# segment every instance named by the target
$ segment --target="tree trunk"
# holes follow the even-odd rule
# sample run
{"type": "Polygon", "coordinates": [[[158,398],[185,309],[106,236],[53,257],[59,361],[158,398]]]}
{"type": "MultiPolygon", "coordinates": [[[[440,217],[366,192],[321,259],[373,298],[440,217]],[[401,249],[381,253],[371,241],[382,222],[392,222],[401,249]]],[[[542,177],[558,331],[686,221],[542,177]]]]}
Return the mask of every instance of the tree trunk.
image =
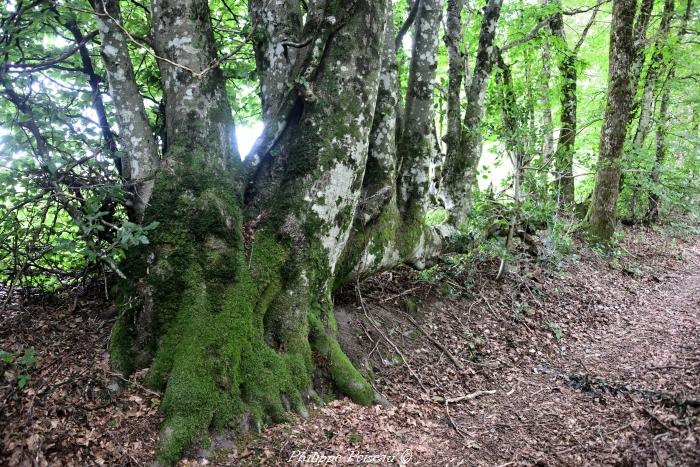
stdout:
{"type": "Polygon", "coordinates": [[[664,51],[670,29],[670,25],[674,10],[674,0],[665,0],[663,13],[661,21],[654,45],[654,51],[647,69],[643,93],[639,107],[639,118],[637,127],[633,141],[633,148],[641,149],[650,130],[652,122],[652,118],[655,93],[657,86],[658,77],[665,65],[665,55],[664,51]]]}
{"type": "Polygon", "coordinates": [[[605,119],[601,133],[598,166],[588,219],[588,232],[594,241],[609,241],[614,234],[617,220],[616,206],[619,193],[620,163],[630,111],[633,90],[631,78],[631,67],[634,50],[633,31],[633,24],[635,13],[636,0],[613,0],[613,9],[610,42],[609,69],[609,87],[605,119]]]}
{"type": "Polygon", "coordinates": [[[377,96],[386,7],[382,0],[359,0],[348,7],[341,0],[326,3],[318,40],[311,44],[301,73],[309,84],[294,101],[294,117],[274,146],[275,157],[260,170],[248,195],[254,198],[244,205],[242,172],[223,76],[218,67],[207,2],[203,0],[153,0],[153,33],[166,99],[168,147],[144,222],[159,221],[150,245],[131,251],[125,265],[134,282],[112,336],[113,365],[124,372],[150,365],[148,384],[166,390],[161,407],[166,417],[161,435],[160,462],[174,463],[184,447],[205,439],[208,429],[221,430],[256,425],[268,419],[279,420],[290,407],[302,413],[314,373],[333,388],[364,404],[373,402],[373,390],[341,350],[336,340],[331,295],[334,273],[354,219],[367,158],[369,137],[377,96]]]}
{"type": "Polygon", "coordinates": [[[461,120],[461,101],[460,97],[463,77],[467,71],[465,65],[465,54],[463,50],[463,35],[461,17],[464,0],[447,0],[447,14],[446,29],[444,40],[447,47],[448,59],[447,121],[447,129],[445,138],[446,146],[446,159],[456,158],[460,150],[461,120]]]}
{"type": "Polygon", "coordinates": [[[102,39],[101,50],[119,126],[121,143],[124,155],[121,159],[122,175],[129,186],[131,195],[128,205],[131,219],[136,223],[142,220],[154,187],[154,179],[159,163],[157,146],[145,112],[144,104],[134,78],[134,73],[127,45],[127,39],[120,27],[121,17],[118,0],[96,0],[95,5],[98,26],[102,39]]]}
{"type": "Polygon", "coordinates": [[[567,46],[564,30],[563,17],[560,10],[550,18],[550,27],[553,35],[559,39],[559,57],[558,64],[561,83],[560,87],[561,101],[560,128],[555,156],[555,160],[557,191],[557,201],[560,209],[567,210],[573,206],[575,189],[573,175],[573,164],[577,126],[577,82],[576,53],[567,46]]]}
{"type": "Polygon", "coordinates": [[[257,69],[260,80],[260,91],[263,114],[263,123],[272,124],[281,108],[286,95],[289,91],[292,72],[297,56],[303,54],[305,46],[301,40],[302,26],[302,15],[299,0],[249,0],[248,6],[254,30],[253,35],[257,69]]]}
{"type": "Polygon", "coordinates": [[[436,159],[438,144],[435,138],[435,117],[433,93],[437,67],[437,56],[439,41],[439,32],[443,6],[442,0],[421,0],[414,27],[413,46],[406,99],[406,109],[404,115],[404,124],[398,147],[401,169],[398,181],[398,198],[400,211],[405,219],[412,219],[421,224],[425,208],[429,200],[428,196],[432,179],[430,173],[436,159]]]}
{"type": "Polygon", "coordinates": [[[443,202],[450,213],[452,225],[459,226],[466,221],[471,205],[470,197],[471,189],[475,184],[476,174],[482,146],[481,131],[481,123],[484,113],[484,104],[486,87],[493,65],[495,57],[495,48],[493,44],[502,4],[502,0],[490,0],[484,9],[476,61],[473,74],[467,94],[467,103],[462,130],[460,146],[460,152],[453,157],[445,160],[441,185],[443,202]]]}
{"type": "MultiPolygon", "coordinates": [[[[668,58],[668,75],[664,84],[657,121],[656,132],[656,151],[654,165],[652,169],[651,178],[653,185],[649,194],[649,203],[647,212],[645,216],[645,222],[649,224],[658,222],[659,214],[660,197],[656,191],[661,179],[661,168],[666,158],[667,147],[666,142],[667,129],[669,121],[668,110],[670,102],[670,87],[675,76],[676,62],[674,56],[668,58]]],[[[687,26],[692,10],[692,0],[688,0],[686,7],[679,29],[678,35],[680,40],[687,32],[687,26]]],[[[671,8],[668,16],[670,21],[673,9],[671,8]]],[[[694,107],[694,113],[698,110],[694,107]]],[[[663,20],[667,19],[665,14],[663,20]]]]}
{"type": "Polygon", "coordinates": [[[656,129],[656,150],[654,166],[651,175],[651,180],[654,185],[649,193],[649,202],[648,209],[645,216],[645,223],[650,224],[658,222],[659,212],[660,198],[657,191],[661,176],[661,168],[666,158],[666,138],[668,119],[668,111],[670,96],[670,90],[667,86],[664,90],[661,100],[656,129]]]}
{"type": "MultiPolygon", "coordinates": [[[[542,81],[540,87],[540,104],[542,108],[542,157],[544,161],[549,161],[554,153],[553,126],[552,112],[550,98],[551,65],[552,55],[552,48],[549,41],[545,41],[542,45],[541,60],[542,58],[542,81]]],[[[541,0],[542,7],[547,7],[549,0],[541,0]]]]}

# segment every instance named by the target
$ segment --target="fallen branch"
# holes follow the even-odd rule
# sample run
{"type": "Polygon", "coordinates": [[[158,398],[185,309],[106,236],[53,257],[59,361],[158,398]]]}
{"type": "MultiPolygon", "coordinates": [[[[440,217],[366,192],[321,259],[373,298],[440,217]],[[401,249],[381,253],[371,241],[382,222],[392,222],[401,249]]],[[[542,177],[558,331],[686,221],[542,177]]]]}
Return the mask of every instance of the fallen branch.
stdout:
{"type": "Polygon", "coordinates": [[[384,334],[379,326],[369,315],[362,296],[359,285],[359,278],[356,286],[356,290],[365,316],[370,323],[380,335],[396,352],[401,357],[403,364],[408,368],[409,372],[416,380],[424,391],[427,391],[419,376],[414,371],[401,351],[396,344],[384,334]]]}
{"type": "Polygon", "coordinates": [[[432,399],[433,401],[447,404],[460,402],[466,400],[470,400],[486,395],[491,395],[496,393],[496,390],[478,390],[471,393],[460,396],[449,398],[437,396],[432,399]]]}
{"type": "Polygon", "coordinates": [[[444,353],[448,357],[461,373],[463,373],[465,369],[463,364],[444,346],[438,341],[434,338],[426,331],[409,315],[402,311],[401,312],[412,325],[417,329],[436,347],[444,353]]]}

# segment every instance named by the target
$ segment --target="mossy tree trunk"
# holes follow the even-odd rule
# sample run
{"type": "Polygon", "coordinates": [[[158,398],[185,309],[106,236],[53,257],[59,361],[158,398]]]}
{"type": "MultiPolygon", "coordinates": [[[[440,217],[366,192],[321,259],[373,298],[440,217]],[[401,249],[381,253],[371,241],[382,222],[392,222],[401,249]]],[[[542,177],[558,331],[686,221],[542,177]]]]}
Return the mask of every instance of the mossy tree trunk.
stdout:
{"type": "Polygon", "coordinates": [[[588,213],[587,230],[594,241],[610,241],[615,231],[617,220],[617,203],[621,170],[620,164],[629,118],[633,90],[631,77],[634,48],[633,33],[633,25],[636,7],[636,0],[614,0],[613,5],[610,45],[608,98],[603,127],[601,134],[598,166],[590,208],[588,213]]]}
{"type": "Polygon", "coordinates": [[[495,59],[495,52],[494,41],[496,33],[496,27],[501,13],[502,0],[489,0],[483,11],[483,16],[476,59],[472,76],[466,97],[467,103],[461,132],[460,151],[450,158],[445,160],[442,176],[441,187],[441,195],[446,208],[450,211],[452,225],[458,226],[465,222],[471,207],[471,192],[476,180],[476,171],[482,150],[481,123],[483,119],[486,87],[495,59]]]}
{"type": "MultiPolygon", "coordinates": [[[[153,42],[158,56],[166,105],[167,148],[144,217],[144,223],[159,222],[147,246],[131,251],[123,267],[132,280],[123,301],[123,311],[113,330],[112,351],[114,367],[126,373],[149,365],[148,383],[165,391],[161,408],[167,417],[161,433],[160,462],[173,463],[187,445],[206,441],[209,429],[219,430],[282,419],[286,410],[304,411],[305,397],[310,394],[313,375],[330,383],[326,386],[365,404],[373,402],[373,390],[336,343],[331,294],[335,269],[348,237],[360,197],[378,89],[386,9],[384,1],[327,2],[313,27],[319,32],[306,50],[300,71],[309,87],[300,89],[293,102],[294,115],[247,187],[234,136],[234,126],[222,73],[218,67],[207,0],[153,0],[153,42]]],[[[116,85],[110,88],[116,99],[122,94],[116,85]]]]}
{"type": "Polygon", "coordinates": [[[575,52],[569,49],[566,40],[563,18],[561,11],[556,11],[550,20],[550,28],[552,33],[558,40],[557,44],[558,66],[560,73],[560,97],[561,101],[560,128],[555,155],[557,201],[560,208],[567,209],[573,206],[575,189],[573,175],[573,165],[577,127],[577,81],[576,56],[575,52]]]}

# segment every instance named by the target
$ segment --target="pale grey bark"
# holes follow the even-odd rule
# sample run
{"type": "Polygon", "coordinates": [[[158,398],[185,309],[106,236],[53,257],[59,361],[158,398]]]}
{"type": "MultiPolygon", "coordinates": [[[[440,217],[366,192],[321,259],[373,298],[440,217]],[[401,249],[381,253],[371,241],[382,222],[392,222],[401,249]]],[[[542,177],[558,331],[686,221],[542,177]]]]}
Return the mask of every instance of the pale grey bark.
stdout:
{"type": "Polygon", "coordinates": [[[431,171],[434,167],[438,145],[434,133],[435,118],[433,94],[437,67],[437,56],[439,41],[439,31],[443,6],[442,0],[421,0],[414,26],[413,45],[406,101],[403,130],[398,148],[401,166],[398,182],[399,207],[402,213],[412,213],[418,216],[418,212],[423,212],[428,201],[432,176],[431,171]]]}
{"type": "Polygon", "coordinates": [[[620,163],[630,112],[633,91],[631,75],[634,56],[634,47],[633,24],[636,8],[636,0],[614,0],[610,38],[609,71],[609,83],[607,104],[604,123],[601,133],[598,166],[588,219],[588,229],[593,240],[608,241],[613,237],[617,221],[617,200],[619,195],[620,163]]]}
{"type": "Polygon", "coordinates": [[[670,29],[671,20],[674,13],[674,0],[665,0],[661,22],[659,26],[654,44],[654,50],[646,73],[643,92],[639,106],[639,118],[637,127],[633,141],[633,147],[638,149],[642,147],[647,136],[651,128],[654,100],[659,76],[665,65],[666,58],[664,52],[670,29]]]}
{"type": "Polygon", "coordinates": [[[241,163],[235,137],[235,130],[222,73],[218,65],[218,59],[212,31],[207,0],[152,0],[153,38],[165,96],[167,146],[197,147],[206,142],[206,146],[217,147],[218,151],[209,151],[205,158],[207,162],[222,167],[224,162],[241,163]]]}
{"type": "Polygon", "coordinates": [[[263,120],[267,125],[274,120],[290,87],[292,72],[297,59],[305,45],[302,40],[302,15],[299,0],[251,0],[247,3],[254,30],[253,36],[256,56],[256,64],[259,77],[263,116],[263,120]]]}
{"type": "Polygon", "coordinates": [[[123,149],[122,162],[122,174],[128,185],[131,196],[129,209],[133,212],[132,216],[137,222],[141,221],[153,191],[154,180],[159,164],[158,149],[145,112],[144,104],[134,77],[134,72],[127,45],[127,37],[121,26],[121,15],[118,0],[95,0],[98,28],[102,39],[101,50],[119,128],[120,140],[123,149]]]}
{"type": "Polygon", "coordinates": [[[377,217],[388,202],[396,202],[396,184],[397,164],[396,141],[396,126],[397,118],[396,111],[398,99],[398,72],[394,42],[394,28],[392,11],[388,8],[388,15],[385,27],[385,33],[378,92],[374,116],[370,133],[368,158],[363,180],[362,194],[358,210],[357,217],[361,224],[365,226],[377,217]]]}
{"type": "Polygon", "coordinates": [[[447,127],[445,139],[446,145],[446,158],[454,158],[460,149],[461,123],[461,100],[462,82],[467,71],[463,46],[463,35],[461,15],[465,0],[447,0],[447,13],[446,30],[444,40],[447,47],[448,59],[447,119],[447,127]]]}
{"type": "Polygon", "coordinates": [[[484,113],[484,101],[487,82],[493,66],[495,55],[494,38],[503,0],[490,0],[484,9],[477,54],[474,70],[467,95],[467,103],[462,130],[460,151],[456,156],[445,160],[444,170],[441,184],[443,201],[451,216],[452,225],[461,225],[466,219],[470,209],[470,192],[475,183],[475,174],[481,154],[482,143],[480,126],[484,113]]]}

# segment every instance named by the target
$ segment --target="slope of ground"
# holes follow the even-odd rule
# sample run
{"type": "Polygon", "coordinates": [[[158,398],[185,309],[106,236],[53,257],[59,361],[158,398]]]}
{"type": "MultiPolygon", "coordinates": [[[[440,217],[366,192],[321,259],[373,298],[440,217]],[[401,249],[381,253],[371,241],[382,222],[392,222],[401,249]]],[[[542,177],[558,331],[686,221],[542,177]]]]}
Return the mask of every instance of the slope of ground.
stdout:
{"type": "MultiPolygon", "coordinates": [[[[629,229],[618,255],[602,256],[584,247],[557,269],[535,263],[523,263],[496,282],[497,264],[482,264],[474,271],[437,274],[431,282],[418,281],[415,273],[405,270],[381,274],[340,294],[336,302],[343,343],[359,365],[373,374],[375,387],[389,402],[388,406],[359,407],[344,399],[313,410],[310,418],[270,427],[262,435],[250,435],[236,447],[228,443],[192,454],[180,464],[240,465],[339,464],[363,463],[397,465],[700,465],[700,247],[696,238],[672,239],[649,229],[629,229]]],[[[78,300],[41,302],[40,296],[8,308],[0,317],[0,349],[20,354],[33,346],[38,358],[34,365],[3,364],[4,379],[0,385],[2,443],[0,455],[12,465],[87,464],[144,465],[151,461],[158,431],[157,396],[138,385],[138,375],[123,393],[109,390],[114,381],[106,362],[111,314],[99,294],[78,300]],[[16,382],[20,373],[31,376],[25,388],[18,389],[16,382]]]]}

